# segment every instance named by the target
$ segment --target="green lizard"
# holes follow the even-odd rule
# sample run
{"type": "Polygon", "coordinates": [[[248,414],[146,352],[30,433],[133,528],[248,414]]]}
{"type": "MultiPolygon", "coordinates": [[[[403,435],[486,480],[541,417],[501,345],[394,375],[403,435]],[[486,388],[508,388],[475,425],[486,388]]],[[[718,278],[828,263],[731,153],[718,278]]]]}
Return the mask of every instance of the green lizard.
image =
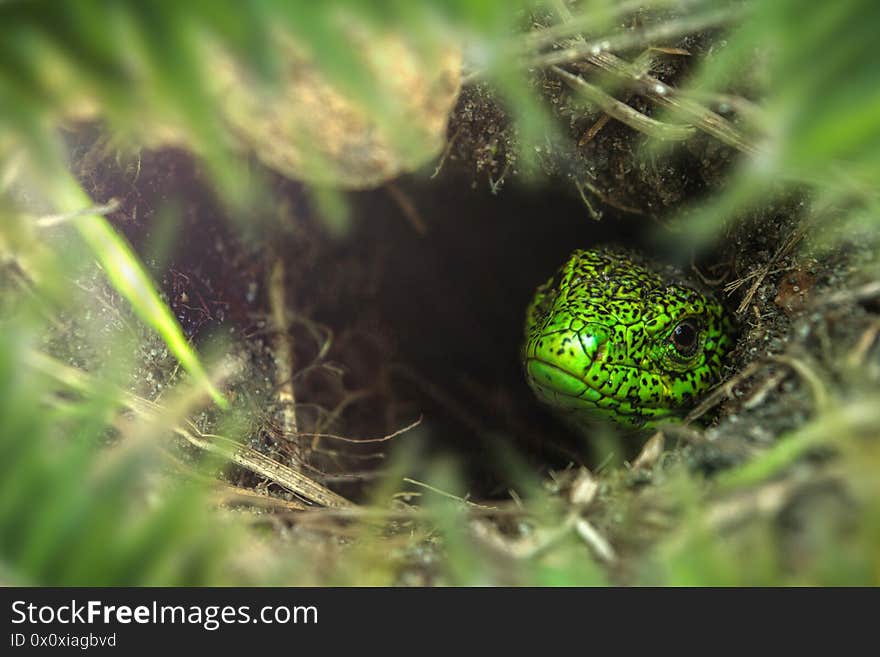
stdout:
{"type": "Polygon", "coordinates": [[[576,250],[551,279],[538,288],[528,308],[522,356],[528,383],[540,399],[578,425],[598,416],[632,427],[645,427],[682,413],[719,379],[723,357],[731,343],[731,324],[719,303],[670,272],[652,270],[631,253],[609,250],[576,250]]]}

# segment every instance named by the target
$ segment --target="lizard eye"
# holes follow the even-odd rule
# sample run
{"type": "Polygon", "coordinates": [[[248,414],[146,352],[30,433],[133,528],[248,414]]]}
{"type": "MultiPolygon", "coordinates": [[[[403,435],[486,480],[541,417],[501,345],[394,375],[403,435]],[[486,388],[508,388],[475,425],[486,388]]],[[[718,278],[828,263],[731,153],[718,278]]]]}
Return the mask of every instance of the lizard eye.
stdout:
{"type": "Polygon", "coordinates": [[[697,322],[692,319],[686,319],[679,323],[673,330],[670,337],[670,341],[680,356],[689,357],[695,353],[699,344],[699,336],[700,328],[697,322]]]}

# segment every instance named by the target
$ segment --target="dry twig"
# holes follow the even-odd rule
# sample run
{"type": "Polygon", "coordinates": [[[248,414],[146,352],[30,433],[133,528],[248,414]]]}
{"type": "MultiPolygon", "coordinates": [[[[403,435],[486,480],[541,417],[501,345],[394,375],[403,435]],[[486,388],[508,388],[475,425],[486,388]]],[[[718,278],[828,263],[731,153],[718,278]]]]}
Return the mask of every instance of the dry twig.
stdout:
{"type": "Polygon", "coordinates": [[[297,462],[303,462],[301,446],[298,439],[298,426],[295,407],[296,403],[293,384],[294,360],[294,346],[287,319],[285,287],[285,271],[283,259],[276,256],[271,268],[268,283],[268,289],[272,327],[274,334],[274,359],[277,394],[281,412],[282,436],[292,448],[292,455],[297,462]]]}
{"type": "MultiPolygon", "coordinates": [[[[270,480],[311,503],[329,507],[350,507],[353,503],[304,475],[281,463],[277,462],[265,455],[226,437],[203,433],[189,420],[173,428],[174,433],[201,450],[219,455],[246,469],[270,480]]],[[[33,351],[28,354],[29,363],[63,385],[81,393],[88,393],[94,386],[88,374],[64,364],[40,352],[33,351]]],[[[142,418],[153,421],[161,417],[164,409],[155,403],[124,391],[119,391],[120,402],[132,412],[142,418]]]]}

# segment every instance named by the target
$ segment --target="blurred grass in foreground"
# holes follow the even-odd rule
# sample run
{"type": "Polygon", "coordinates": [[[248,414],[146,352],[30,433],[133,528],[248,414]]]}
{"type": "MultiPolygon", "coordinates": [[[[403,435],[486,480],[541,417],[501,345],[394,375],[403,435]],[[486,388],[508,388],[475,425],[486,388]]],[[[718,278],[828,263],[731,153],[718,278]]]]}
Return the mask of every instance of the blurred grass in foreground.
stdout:
{"type": "Polygon", "coordinates": [[[724,220],[744,214],[796,185],[807,191],[816,214],[822,216],[821,231],[832,245],[864,225],[876,235],[880,216],[880,103],[880,54],[872,41],[880,22],[880,5],[869,0],[845,0],[833,3],[815,3],[796,0],[751,2],[742,23],[733,29],[724,48],[711,58],[685,90],[699,98],[723,93],[730,86],[736,87],[745,67],[760,85],[761,98],[744,117],[755,134],[756,153],[741,164],[724,191],[708,201],[702,210],[682,226],[693,242],[702,245],[715,238],[724,220]]]}
{"type": "MultiPolygon", "coordinates": [[[[147,126],[176,132],[204,160],[221,195],[245,210],[255,195],[204,81],[211,75],[207,44],[220,44],[269,85],[279,66],[267,35],[274,29],[286,30],[309,50],[323,72],[366,107],[382,126],[398,122],[394,99],[377,96],[369,74],[337,28],[340,20],[402,30],[425,56],[449,43],[464,46],[471,68],[497,84],[519,126],[524,160],[555,128],[524,73],[556,41],[518,34],[528,3],[505,1],[373,3],[205,2],[173,3],[13,0],[0,4],[0,238],[4,268],[23,270],[38,303],[20,301],[27,293],[3,278],[4,314],[0,323],[0,576],[5,584],[221,584],[251,581],[232,567],[242,528],[219,512],[205,512],[212,502],[204,489],[193,484],[156,485],[162,427],[130,444],[112,444],[120,417],[118,393],[111,387],[85,395],[62,394],[24,360],[55,308],[44,300],[69,297],[71,271],[34,230],[38,214],[67,216],[95,205],[71,184],[57,125],[98,108],[114,136],[137,143],[147,126]]],[[[806,186],[820,208],[835,207],[830,241],[853,225],[877,232],[880,170],[880,54],[872,38],[880,24],[880,4],[866,0],[819,3],[765,0],[739,3],[690,2],[686,9],[696,18],[725,7],[743,8],[741,22],[726,38],[727,43],[682,92],[699,99],[735,86],[744,62],[759,62],[762,94],[750,119],[758,154],[743,157],[728,189],[689,218],[685,228],[693,243],[714,240],[727,217],[742,213],[792,185],[806,186]]],[[[733,540],[718,527],[717,508],[703,504],[704,482],[671,477],[661,493],[686,509],[687,519],[635,582],[670,584],[879,583],[880,515],[877,392],[864,399],[835,400],[839,406],[725,480],[730,491],[762,489],[801,453],[798,442],[836,448],[860,506],[846,543],[832,542],[830,529],[819,527],[806,538],[815,557],[807,564],[778,564],[767,517],[733,540]]],[[[540,511],[539,531],[548,541],[502,556],[473,542],[468,505],[427,495],[424,507],[431,520],[415,536],[429,544],[439,535],[447,558],[440,580],[455,584],[601,584],[608,581],[558,502],[535,493],[525,504],[540,511]]],[[[131,252],[100,215],[74,218],[114,286],[196,377],[206,381],[202,367],[131,252]]],[[[385,521],[356,522],[352,534],[367,538],[317,578],[310,568],[316,557],[304,549],[292,567],[268,560],[274,583],[397,583],[400,572],[391,566],[385,521]]],[[[560,38],[613,39],[627,3],[591,2],[571,5],[570,27],[557,29],[560,38]]],[[[431,484],[444,490],[459,490],[454,467],[441,464],[432,473],[431,484]]],[[[422,544],[397,536],[401,563],[419,563],[422,544]]],[[[314,192],[327,209],[340,206],[330,190],[314,192]]],[[[268,554],[283,563],[291,556],[274,543],[268,554]]],[[[540,491],[536,483],[523,480],[520,488],[540,491]]]]}
{"type": "Polygon", "coordinates": [[[202,489],[183,479],[171,485],[160,486],[160,449],[153,436],[127,439],[113,446],[102,445],[114,419],[118,417],[119,401],[113,385],[76,398],[60,396],[50,378],[34,370],[27,358],[34,348],[32,337],[6,322],[0,348],[0,416],[4,420],[0,440],[0,576],[4,584],[35,585],[196,585],[219,584],[230,581],[224,561],[238,534],[233,525],[203,511],[209,502],[202,489]]]}

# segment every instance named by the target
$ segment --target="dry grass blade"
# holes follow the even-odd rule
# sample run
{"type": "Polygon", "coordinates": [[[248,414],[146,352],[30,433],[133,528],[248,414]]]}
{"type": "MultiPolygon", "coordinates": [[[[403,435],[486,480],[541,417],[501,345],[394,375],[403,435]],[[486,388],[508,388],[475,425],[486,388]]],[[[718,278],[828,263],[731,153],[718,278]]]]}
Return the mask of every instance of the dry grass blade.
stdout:
{"type": "Polygon", "coordinates": [[[651,437],[643,446],[637,457],[631,466],[633,470],[648,469],[652,468],[658,461],[663,452],[665,445],[665,437],[663,431],[656,431],[651,437]]]}
{"type": "Polygon", "coordinates": [[[269,276],[268,287],[272,326],[274,333],[274,360],[278,402],[281,409],[282,436],[294,448],[290,451],[297,461],[302,461],[301,448],[298,438],[298,424],[296,414],[296,404],[293,384],[294,360],[294,349],[293,338],[290,334],[287,318],[285,298],[285,269],[283,259],[277,256],[272,265],[269,276]]]}
{"type": "Polygon", "coordinates": [[[177,426],[173,431],[191,444],[205,451],[219,455],[252,472],[268,479],[310,502],[327,507],[345,507],[354,505],[350,501],[295,470],[257,451],[228,438],[211,434],[203,434],[193,426],[190,430],[177,426]]]}
{"type": "MultiPolygon", "coordinates": [[[[725,399],[734,399],[734,388],[748,379],[767,370],[772,362],[787,366],[806,382],[810,390],[817,412],[826,412],[831,405],[831,398],[821,376],[802,358],[783,354],[768,356],[765,360],[753,362],[728,380],[715,387],[685,418],[685,423],[690,423],[699,418],[713,407],[725,399]]],[[[748,398],[742,401],[743,408],[754,408],[763,401],[771,389],[778,385],[786,376],[778,372],[767,374],[766,378],[748,398]]]]}
{"type": "Polygon", "coordinates": [[[810,366],[806,360],[806,356],[798,357],[786,354],[772,355],[768,357],[771,361],[786,365],[801,377],[807,384],[811,392],[817,412],[823,412],[827,411],[831,404],[831,399],[826,386],[821,377],[816,371],[814,367],[810,366]]]}
{"type": "Polygon", "coordinates": [[[819,307],[820,303],[831,304],[849,303],[853,301],[860,302],[873,299],[880,298],[880,280],[876,280],[865,284],[852,289],[847,289],[836,292],[823,298],[818,299],[815,305],[819,307]]]}
{"type": "Polygon", "coordinates": [[[408,477],[406,477],[402,480],[407,483],[421,487],[441,496],[457,501],[467,506],[484,509],[494,509],[497,507],[484,505],[471,501],[463,497],[458,496],[425,483],[408,477]]]}
{"type": "Polygon", "coordinates": [[[323,438],[358,444],[385,442],[403,434],[420,425],[423,418],[420,416],[417,420],[408,425],[389,434],[384,436],[373,438],[354,438],[328,433],[316,433],[304,432],[299,435],[304,437],[323,438]]]}
{"type": "Polygon", "coordinates": [[[766,364],[759,362],[753,362],[744,368],[734,376],[718,385],[707,395],[703,399],[684,419],[684,423],[688,424],[696,420],[725,399],[734,397],[734,388],[744,381],[753,376],[763,368],[766,364]]]}
{"type": "MultiPolygon", "coordinates": [[[[336,508],[354,506],[350,501],[295,470],[229,438],[203,433],[188,420],[185,426],[175,426],[172,431],[192,445],[207,452],[217,454],[258,475],[266,478],[310,502],[318,505],[336,508]]],[[[42,353],[33,351],[28,354],[28,363],[65,386],[80,392],[88,392],[92,387],[90,377],[85,373],[64,364],[42,353]]],[[[152,421],[161,414],[162,408],[155,403],[127,392],[120,392],[119,399],[125,407],[142,418],[152,421]]]]}
{"type": "MultiPolygon", "coordinates": [[[[673,125],[647,117],[576,76],[569,77],[557,64],[585,59],[592,65],[611,73],[637,89],[640,94],[673,111],[699,129],[744,153],[753,154],[758,152],[757,147],[730,122],[701,104],[680,94],[664,83],[648,74],[652,42],[678,36],[677,30],[683,30],[682,34],[711,26],[716,21],[723,23],[736,17],[727,15],[728,10],[708,15],[710,23],[704,26],[705,17],[698,16],[680,21],[665,22],[644,31],[642,37],[648,36],[649,49],[634,63],[627,62],[608,50],[622,50],[633,32],[590,43],[571,29],[576,20],[563,2],[556,2],[556,10],[563,22],[558,27],[577,37],[570,47],[549,53],[541,58],[541,65],[548,65],[571,84],[576,80],[580,81],[579,89],[609,115],[631,127],[657,139],[669,141],[686,139],[693,134],[693,127],[673,125]]],[[[688,54],[684,50],[655,48],[659,50],[679,54],[688,54]]],[[[548,28],[549,33],[555,28],[548,28]]]]}
{"type": "MultiPolygon", "coordinates": [[[[549,66],[574,62],[599,53],[610,51],[619,51],[648,46],[723,25],[734,23],[743,16],[743,7],[730,7],[674,20],[664,21],[643,29],[631,29],[596,40],[577,42],[566,48],[552,51],[539,56],[529,63],[534,66],[549,66]]],[[[564,24],[564,31],[569,35],[577,32],[575,18],[571,23],[564,24]]]]}
{"type": "Polygon", "coordinates": [[[726,119],[699,103],[681,95],[674,88],[647,74],[633,75],[634,69],[631,64],[610,52],[599,52],[589,55],[586,59],[590,64],[613,74],[638,87],[640,93],[658,104],[671,110],[676,115],[691,123],[694,127],[716,138],[720,141],[742,152],[752,155],[759,153],[759,148],[744,134],[726,119]]]}
{"type": "Polygon", "coordinates": [[[226,505],[246,505],[282,511],[298,511],[307,510],[311,508],[300,502],[282,499],[264,494],[250,489],[224,484],[217,488],[214,494],[218,503],[226,505]]]}
{"type": "Polygon", "coordinates": [[[119,209],[120,203],[117,199],[113,199],[109,202],[104,204],[81,210],[63,214],[52,214],[42,216],[34,220],[34,225],[39,228],[50,228],[83,216],[94,215],[101,215],[105,216],[114,212],[119,209]]]}
{"type": "Polygon", "coordinates": [[[570,534],[576,521],[574,516],[571,516],[557,526],[540,530],[524,537],[512,538],[504,535],[494,523],[481,519],[477,519],[468,524],[472,536],[489,548],[509,558],[520,560],[529,560],[534,559],[545,553],[564,539],[570,534]]]}
{"type": "MultiPolygon", "coordinates": [[[[411,197],[392,181],[386,184],[385,189],[390,197],[400,209],[403,216],[410,224],[418,235],[423,236],[427,234],[428,230],[428,226],[411,197]]],[[[438,167],[442,165],[438,164],[438,167]]]]}
{"type": "Polygon", "coordinates": [[[847,365],[851,368],[857,368],[863,365],[873,345],[877,340],[880,335],[880,320],[874,320],[862,334],[856,344],[847,355],[846,360],[847,365]]]}
{"type": "Polygon", "coordinates": [[[753,278],[752,284],[744,296],[735,313],[741,316],[749,307],[757,291],[768,275],[783,272],[786,268],[773,268],[777,264],[793,251],[795,247],[805,234],[804,230],[798,230],[789,236],[767,262],[757,270],[726,285],[723,290],[729,294],[736,290],[748,279],[753,278]]]}
{"type": "Polygon", "coordinates": [[[649,117],[611,96],[598,87],[589,83],[579,76],[571,74],[558,66],[552,66],[551,70],[562,78],[573,88],[608,115],[632,128],[653,138],[665,141],[679,141],[687,139],[695,133],[695,129],[691,126],[665,123],[649,117]]]}
{"type": "Polygon", "coordinates": [[[598,557],[607,563],[614,563],[617,559],[616,553],[608,541],[589,521],[584,518],[577,518],[574,525],[576,532],[598,557]]]}

